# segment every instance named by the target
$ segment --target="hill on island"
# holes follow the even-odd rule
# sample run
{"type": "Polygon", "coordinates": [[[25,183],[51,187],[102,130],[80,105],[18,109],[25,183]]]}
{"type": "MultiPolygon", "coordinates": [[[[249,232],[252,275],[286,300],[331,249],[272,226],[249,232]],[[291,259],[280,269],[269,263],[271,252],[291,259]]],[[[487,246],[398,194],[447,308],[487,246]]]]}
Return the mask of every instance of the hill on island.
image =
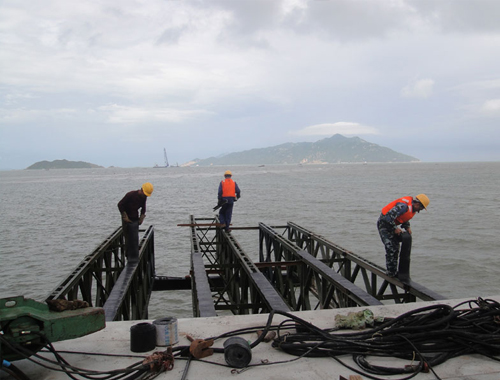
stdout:
{"type": "Polygon", "coordinates": [[[251,165],[274,164],[307,164],[338,163],[343,162],[347,163],[366,162],[417,162],[419,159],[395,151],[364,140],[358,137],[347,138],[337,133],[331,137],[314,142],[288,143],[266,148],[255,149],[204,159],[196,159],[190,162],[191,165],[207,166],[212,165],[251,165]]]}
{"type": "Polygon", "coordinates": [[[92,168],[104,168],[94,164],[81,161],[70,161],[63,159],[64,160],[45,161],[41,161],[37,162],[25,169],[69,169],[92,168]]]}

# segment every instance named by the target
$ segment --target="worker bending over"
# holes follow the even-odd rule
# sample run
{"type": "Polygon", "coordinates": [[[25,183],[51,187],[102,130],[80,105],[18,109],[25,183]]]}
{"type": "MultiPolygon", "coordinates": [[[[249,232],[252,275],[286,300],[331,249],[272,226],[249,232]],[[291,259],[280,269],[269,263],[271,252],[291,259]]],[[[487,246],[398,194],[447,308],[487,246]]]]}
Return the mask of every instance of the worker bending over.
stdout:
{"type": "Polygon", "coordinates": [[[125,238],[125,252],[128,261],[133,262],[138,261],[139,255],[139,235],[138,237],[139,227],[143,222],[146,215],[146,205],[147,197],[151,196],[153,189],[153,185],[148,182],[142,185],[141,189],[128,192],[120,201],[118,204],[118,208],[122,218],[122,227],[125,238]],[[141,210],[140,215],[139,214],[139,209],[141,210]]]}
{"type": "Polygon", "coordinates": [[[402,230],[403,228],[410,236],[412,233],[409,220],[413,218],[415,214],[426,208],[429,204],[429,198],[424,194],[419,194],[414,199],[410,196],[406,196],[393,201],[383,208],[377,223],[377,227],[382,241],[385,247],[386,253],[386,266],[387,270],[386,274],[391,277],[396,277],[398,274],[398,261],[402,230]]]}

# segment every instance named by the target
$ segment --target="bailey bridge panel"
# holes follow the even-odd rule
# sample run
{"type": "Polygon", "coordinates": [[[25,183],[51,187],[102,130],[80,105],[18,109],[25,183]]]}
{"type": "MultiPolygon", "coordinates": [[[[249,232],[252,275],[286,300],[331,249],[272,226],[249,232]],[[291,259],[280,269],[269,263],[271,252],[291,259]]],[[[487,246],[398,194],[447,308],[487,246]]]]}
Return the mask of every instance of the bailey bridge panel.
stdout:
{"type": "Polygon", "coordinates": [[[358,284],[358,286],[364,287],[364,291],[380,300],[393,300],[397,303],[414,302],[418,299],[423,301],[440,300],[446,299],[445,297],[413,281],[409,281],[404,283],[398,279],[389,277],[385,274],[385,269],[329,241],[323,237],[312,232],[292,222],[288,222],[287,226],[288,240],[292,242],[323,262],[334,269],[350,282],[358,284]]]}
{"type": "Polygon", "coordinates": [[[193,316],[214,316],[218,313],[228,311],[237,314],[264,313],[274,310],[291,311],[374,305],[384,302],[406,303],[418,300],[445,300],[443,296],[412,281],[403,283],[396,278],[387,277],[383,268],[363,258],[292,222],[284,226],[271,227],[261,223],[256,227],[233,227],[233,232],[228,233],[220,229],[217,217],[207,218],[197,218],[191,216],[190,223],[181,226],[190,226],[191,250],[191,273],[182,278],[173,278],[155,275],[154,229],[141,230],[139,263],[126,263],[123,232],[121,227],[116,230],[89,255],[84,258],[68,276],[49,295],[47,299],[85,300],[92,306],[105,308],[106,320],[144,319],[148,317],[148,306],[152,290],[192,289],[193,316]],[[254,263],[244,251],[235,237],[249,230],[259,230],[259,262],[254,263]]]}

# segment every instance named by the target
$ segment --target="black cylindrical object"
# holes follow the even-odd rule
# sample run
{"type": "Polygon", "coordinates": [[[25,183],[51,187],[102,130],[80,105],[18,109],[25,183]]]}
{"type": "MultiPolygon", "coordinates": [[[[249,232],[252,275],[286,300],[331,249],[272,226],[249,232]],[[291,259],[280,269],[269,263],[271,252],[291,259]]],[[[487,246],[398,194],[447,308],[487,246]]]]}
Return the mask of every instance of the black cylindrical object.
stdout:
{"type": "Polygon", "coordinates": [[[130,328],[131,337],[130,342],[130,347],[131,351],[136,352],[146,352],[152,350],[156,347],[156,328],[152,323],[143,322],[135,325],[130,328]]]}
{"type": "Polygon", "coordinates": [[[244,339],[240,337],[231,337],[224,342],[224,356],[227,364],[232,367],[238,368],[242,368],[246,367],[250,363],[252,356],[251,349],[249,343],[244,339]]]}
{"type": "Polygon", "coordinates": [[[406,282],[410,281],[410,260],[412,241],[412,236],[408,232],[404,232],[400,234],[401,240],[401,247],[399,260],[398,273],[398,277],[401,281],[406,282]]]}

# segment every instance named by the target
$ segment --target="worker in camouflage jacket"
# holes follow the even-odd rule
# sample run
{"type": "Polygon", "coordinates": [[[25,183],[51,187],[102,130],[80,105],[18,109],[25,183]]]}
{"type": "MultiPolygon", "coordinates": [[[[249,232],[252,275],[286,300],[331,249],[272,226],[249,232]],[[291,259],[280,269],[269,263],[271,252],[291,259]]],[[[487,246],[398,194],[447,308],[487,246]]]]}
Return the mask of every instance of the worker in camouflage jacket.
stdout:
{"type": "Polygon", "coordinates": [[[385,247],[386,253],[386,274],[391,277],[397,277],[398,261],[402,229],[403,229],[411,235],[410,220],[414,215],[427,207],[429,203],[429,198],[424,194],[419,194],[414,199],[410,196],[406,196],[395,200],[387,205],[383,208],[377,223],[377,227],[382,241],[385,247]]]}

